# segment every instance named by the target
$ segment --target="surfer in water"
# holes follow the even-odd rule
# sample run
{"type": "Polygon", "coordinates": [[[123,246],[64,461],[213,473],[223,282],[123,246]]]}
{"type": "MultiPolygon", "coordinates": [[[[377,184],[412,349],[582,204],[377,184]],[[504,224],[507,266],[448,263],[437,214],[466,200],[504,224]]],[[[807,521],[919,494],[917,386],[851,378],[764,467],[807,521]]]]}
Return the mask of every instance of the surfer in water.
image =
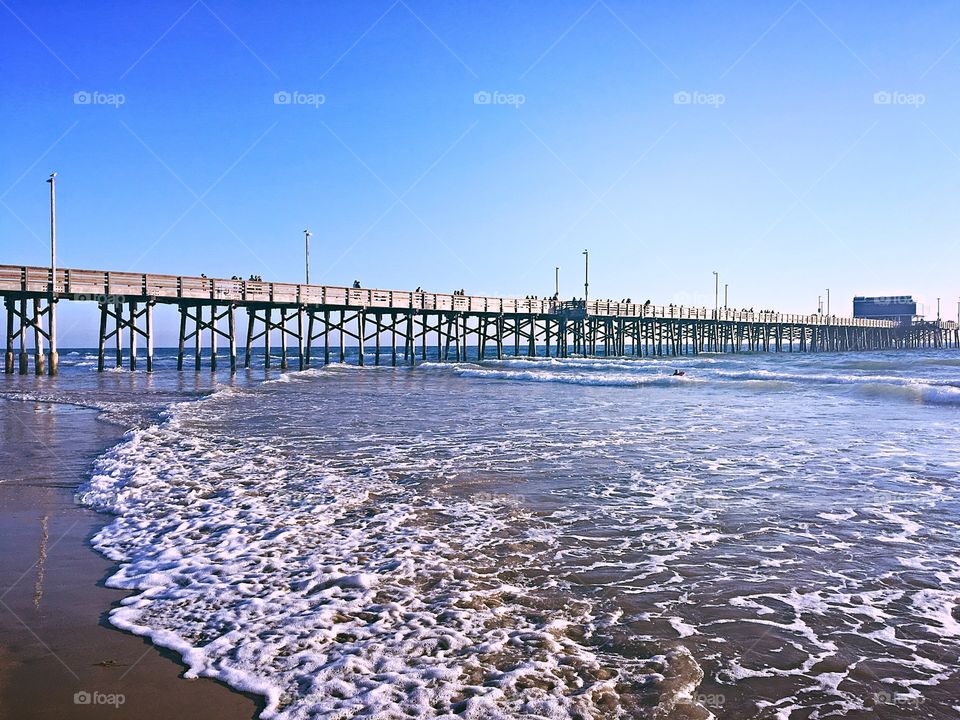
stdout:
{"type": "Polygon", "coordinates": [[[685,372],[682,370],[676,369],[673,374],[673,376],[684,376],[685,372]]]}

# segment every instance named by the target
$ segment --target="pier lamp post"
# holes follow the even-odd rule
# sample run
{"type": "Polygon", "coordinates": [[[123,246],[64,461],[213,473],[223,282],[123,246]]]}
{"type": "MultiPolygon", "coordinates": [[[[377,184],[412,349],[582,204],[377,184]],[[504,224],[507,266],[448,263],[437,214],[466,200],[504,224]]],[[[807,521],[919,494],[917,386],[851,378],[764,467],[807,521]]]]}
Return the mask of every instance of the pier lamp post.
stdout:
{"type": "Polygon", "coordinates": [[[725,283],[724,298],[724,305],[725,311],[728,310],[728,283],[725,283]]]}
{"type": "Polygon", "coordinates": [[[821,315],[823,314],[823,300],[822,296],[818,296],[818,314],[821,315]]]}
{"type": "Polygon", "coordinates": [[[585,249],[583,252],[585,259],[585,272],[584,295],[584,300],[585,304],[588,300],[589,276],[589,251],[585,249]]]}
{"type": "Polygon", "coordinates": [[[55,304],[56,304],[56,237],[55,180],[57,173],[53,171],[47,180],[50,186],[50,227],[51,249],[51,266],[48,326],[49,336],[49,362],[48,369],[51,376],[58,374],[58,359],[55,304]]]}
{"type": "Polygon", "coordinates": [[[939,322],[941,319],[940,304],[941,298],[937,297],[937,321],[939,322]]]}
{"type": "Polygon", "coordinates": [[[826,299],[827,297],[826,306],[826,313],[828,317],[830,314],[830,290],[828,287],[826,290],[826,299]]]}
{"type": "Polygon", "coordinates": [[[304,229],[305,243],[305,281],[308,286],[310,283],[310,239],[311,233],[309,229],[304,229]]]}
{"type": "Polygon", "coordinates": [[[555,268],[555,297],[559,300],[559,272],[561,268],[557,265],[555,268]]]}

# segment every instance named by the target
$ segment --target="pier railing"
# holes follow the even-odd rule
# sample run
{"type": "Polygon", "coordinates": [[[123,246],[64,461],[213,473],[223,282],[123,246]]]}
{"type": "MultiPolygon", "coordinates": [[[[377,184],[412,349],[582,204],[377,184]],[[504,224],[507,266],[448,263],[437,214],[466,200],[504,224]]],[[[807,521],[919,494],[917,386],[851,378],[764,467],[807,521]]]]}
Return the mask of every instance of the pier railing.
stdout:
{"type": "MultiPolygon", "coordinates": [[[[555,315],[572,303],[543,299],[513,298],[283,283],[275,282],[76,269],[58,269],[53,289],[58,298],[110,302],[115,298],[148,298],[172,302],[189,299],[249,305],[263,304],[296,306],[307,305],[351,308],[529,315],[555,315]]],[[[628,318],[649,318],[791,325],[836,326],[869,328],[896,327],[893,321],[847,318],[817,314],[808,315],[712,308],[599,301],[576,303],[587,315],[628,318]]],[[[50,269],[45,267],[0,265],[0,292],[50,293],[50,269]]]]}

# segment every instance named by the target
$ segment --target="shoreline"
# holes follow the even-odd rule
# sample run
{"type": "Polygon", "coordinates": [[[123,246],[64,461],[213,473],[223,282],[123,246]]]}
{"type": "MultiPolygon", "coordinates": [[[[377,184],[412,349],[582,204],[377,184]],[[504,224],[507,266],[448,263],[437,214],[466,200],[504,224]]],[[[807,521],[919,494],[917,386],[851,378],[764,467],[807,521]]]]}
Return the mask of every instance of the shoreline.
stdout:
{"type": "Polygon", "coordinates": [[[88,476],[94,460],[120,441],[125,429],[100,417],[100,411],[66,403],[1,398],[0,423],[6,441],[0,448],[0,537],[4,538],[0,562],[0,697],[0,717],[63,718],[138,718],[203,717],[219,720],[256,718],[266,704],[260,696],[242,693],[213,678],[182,679],[185,666],[177,653],[153,645],[148,639],[122,631],[109,623],[109,612],[134,593],[106,587],[105,582],[116,570],[118,565],[98,553],[89,542],[94,534],[111,521],[111,516],[74,503],[75,491],[88,476]]]}

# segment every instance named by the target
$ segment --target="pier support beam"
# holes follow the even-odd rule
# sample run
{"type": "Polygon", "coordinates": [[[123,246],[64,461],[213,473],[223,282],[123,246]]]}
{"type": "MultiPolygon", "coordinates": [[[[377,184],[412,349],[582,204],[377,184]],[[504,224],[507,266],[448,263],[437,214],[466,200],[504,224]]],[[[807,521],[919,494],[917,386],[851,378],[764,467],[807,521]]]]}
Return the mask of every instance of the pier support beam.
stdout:
{"type": "MultiPolygon", "coordinates": [[[[306,365],[303,334],[302,309],[297,308],[291,309],[287,307],[264,306],[260,307],[247,307],[248,319],[248,330],[246,340],[245,367],[250,367],[251,351],[252,343],[263,337],[265,355],[264,362],[265,369],[271,368],[271,333],[276,330],[280,332],[281,348],[281,369],[287,369],[288,362],[287,353],[287,339],[292,338],[297,342],[299,358],[299,369],[304,369],[306,365]],[[273,310],[279,311],[279,321],[274,320],[273,310]],[[297,323],[291,323],[295,318],[297,323]],[[257,331],[258,324],[261,329],[257,331]]],[[[218,317],[228,317],[225,312],[218,317]]],[[[234,323],[230,321],[228,326],[233,327],[234,323]]],[[[220,331],[223,337],[229,337],[220,331]]]]}
{"type": "Polygon", "coordinates": [[[5,297],[6,319],[6,342],[5,363],[4,365],[6,374],[13,374],[15,369],[15,358],[14,345],[15,337],[14,330],[16,314],[15,307],[15,300],[10,297],[5,297]]]}
{"type": "Polygon", "coordinates": [[[6,344],[4,362],[4,373],[13,374],[16,369],[22,376],[29,372],[29,356],[27,348],[27,333],[32,329],[34,365],[34,370],[37,375],[42,375],[49,366],[44,351],[44,341],[50,340],[50,318],[56,303],[51,303],[48,299],[35,296],[29,299],[26,295],[6,295],[5,300],[6,316],[6,344]],[[45,318],[49,329],[44,329],[45,318]],[[19,343],[19,354],[14,348],[19,343]]]}
{"type": "MultiPolygon", "coordinates": [[[[331,311],[327,309],[321,310],[307,307],[305,311],[307,315],[307,334],[303,340],[307,347],[307,365],[311,359],[310,348],[314,342],[322,339],[324,350],[324,365],[330,364],[331,337],[335,332],[338,349],[338,362],[346,362],[346,339],[356,341],[358,349],[357,365],[363,366],[366,361],[364,353],[368,340],[374,340],[374,364],[379,365],[382,359],[384,334],[390,338],[391,363],[396,366],[398,336],[403,342],[404,361],[409,361],[415,350],[416,331],[413,314],[392,312],[388,313],[361,309],[351,312],[345,309],[331,311]],[[368,323],[374,327],[368,332],[368,323]]],[[[302,327],[302,321],[298,320],[298,327],[302,327]]]]}
{"type": "Polygon", "coordinates": [[[126,315],[123,303],[99,302],[101,316],[98,343],[98,371],[102,372],[105,368],[105,351],[107,341],[114,337],[116,350],[115,363],[118,368],[123,366],[122,334],[124,330],[128,330],[129,351],[128,366],[131,371],[137,370],[137,338],[144,337],[146,344],[146,370],[152,373],[154,364],[153,354],[154,346],[152,309],[155,301],[149,298],[140,309],[140,303],[134,301],[128,302],[126,315]],[[107,331],[111,318],[114,322],[112,329],[107,331]]]}
{"type": "MultiPolygon", "coordinates": [[[[186,342],[194,340],[194,362],[195,370],[200,370],[202,366],[202,336],[205,331],[209,331],[210,367],[212,372],[217,370],[218,356],[218,339],[223,338],[227,340],[230,350],[230,361],[231,373],[236,371],[235,305],[231,304],[222,305],[218,303],[198,304],[181,303],[179,307],[180,317],[180,335],[178,343],[178,369],[182,369],[186,342]],[[223,330],[219,324],[227,320],[227,330],[223,330]],[[209,307],[209,314],[204,311],[209,307]]],[[[247,350],[249,363],[249,336],[247,350]]]]}

